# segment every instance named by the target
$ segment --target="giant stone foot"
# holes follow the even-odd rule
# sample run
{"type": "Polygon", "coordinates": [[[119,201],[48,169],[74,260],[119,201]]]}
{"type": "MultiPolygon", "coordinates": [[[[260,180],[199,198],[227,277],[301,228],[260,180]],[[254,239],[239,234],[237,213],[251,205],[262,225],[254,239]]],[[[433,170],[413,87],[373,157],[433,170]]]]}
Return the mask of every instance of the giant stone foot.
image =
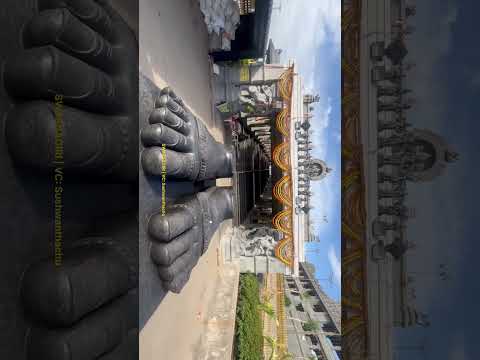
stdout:
{"type": "Polygon", "coordinates": [[[5,195],[1,209],[2,227],[11,240],[3,247],[0,272],[4,278],[0,303],[2,310],[0,330],[9,337],[0,337],[0,359],[51,360],[138,359],[138,223],[132,207],[138,208],[138,188],[135,183],[138,178],[138,45],[134,34],[109,4],[110,0],[11,0],[3,2],[0,16],[3,39],[0,53],[9,55],[2,62],[0,105],[3,112],[1,119],[4,141],[0,141],[0,182],[5,195]],[[84,175],[67,177],[74,182],[59,188],[50,176],[42,176],[42,171],[51,175],[56,167],[64,169],[66,173],[84,175]],[[57,238],[61,233],[63,260],[59,266],[49,257],[57,246],[57,238]],[[77,241],[88,232],[97,235],[100,230],[114,240],[97,237],[77,241]],[[110,218],[114,212],[125,221],[110,218]]]}
{"type": "Polygon", "coordinates": [[[205,191],[179,200],[173,204],[167,206],[165,214],[159,213],[152,214],[148,222],[148,233],[151,240],[151,248],[150,252],[152,260],[158,267],[159,276],[167,288],[172,292],[179,293],[188,281],[192,270],[196,265],[201,255],[207,251],[212,236],[222,221],[233,217],[232,193],[230,188],[211,187],[205,191]]]}
{"type": "Polygon", "coordinates": [[[144,172],[149,175],[159,176],[165,173],[168,179],[184,179],[194,181],[200,181],[232,176],[232,156],[224,145],[215,141],[203,123],[196,118],[185,106],[180,98],[169,88],[163,88],[155,102],[153,111],[149,115],[149,125],[141,131],[141,139],[145,148],[142,153],[141,160],[144,172]]]}
{"type": "Polygon", "coordinates": [[[66,172],[95,176],[109,175],[118,180],[136,180],[138,172],[138,104],[137,100],[138,86],[138,45],[134,34],[106,0],[38,0],[38,12],[25,26],[22,34],[24,50],[7,60],[4,69],[4,86],[16,103],[6,119],[6,133],[9,152],[17,164],[38,170],[49,171],[61,162],[66,172]],[[63,156],[59,155],[58,149],[63,149],[63,156]]]}
{"type": "Polygon", "coordinates": [[[136,338],[138,334],[138,307],[137,280],[138,274],[137,253],[133,247],[134,241],[127,247],[109,238],[95,237],[81,240],[66,252],[60,265],[51,259],[32,264],[25,272],[21,287],[21,295],[26,312],[33,322],[25,338],[26,360],[117,359],[133,360],[138,358],[136,338]]]}

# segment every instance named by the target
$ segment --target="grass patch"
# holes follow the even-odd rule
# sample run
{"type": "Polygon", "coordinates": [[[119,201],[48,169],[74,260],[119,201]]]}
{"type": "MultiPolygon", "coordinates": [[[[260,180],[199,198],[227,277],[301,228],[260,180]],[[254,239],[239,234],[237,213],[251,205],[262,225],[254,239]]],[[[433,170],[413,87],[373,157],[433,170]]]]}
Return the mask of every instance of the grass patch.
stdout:
{"type": "Polygon", "coordinates": [[[236,342],[235,346],[236,360],[263,360],[263,329],[260,310],[261,305],[259,284],[254,274],[241,274],[240,277],[236,324],[236,342]]]}

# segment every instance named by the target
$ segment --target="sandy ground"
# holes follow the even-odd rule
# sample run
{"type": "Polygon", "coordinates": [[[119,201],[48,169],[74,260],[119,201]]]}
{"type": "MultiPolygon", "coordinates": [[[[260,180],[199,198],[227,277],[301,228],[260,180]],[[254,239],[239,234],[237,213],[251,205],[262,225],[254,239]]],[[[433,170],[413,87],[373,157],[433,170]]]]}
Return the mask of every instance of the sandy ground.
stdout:
{"type": "Polygon", "coordinates": [[[224,265],[220,250],[220,235],[230,224],[224,223],[221,230],[216,234],[210,247],[197,266],[188,284],[179,295],[168,293],[160,305],[140,333],[140,360],[189,360],[230,359],[232,353],[239,272],[237,267],[233,265],[224,265]]]}
{"type": "MultiPolygon", "coordinates": [[[[230,359],[235,317],[236,296],[238,281],[238,269],[234,266],[227,266],[223,264],[220,242],[225,229],[231,225],[231,221],[225,221],[212,239],[209,249],[202,257],[192,273],[190,281],[179,295],[167,293],[143,327],[140,334],[140,359],[145,360],[187,360],[230,359]]],[[[223,122],[214,114],[211,69],[211,65],[208,55],[208,36],[197,0],[140,0],[139,17],[140,71],[160,87],[167,85],[171,86],[193,112],[205,123],[216,140],[223,141],[223,122]]],[[[229,180],[217,181],[218,186],[231,185],[229,180]]]]}

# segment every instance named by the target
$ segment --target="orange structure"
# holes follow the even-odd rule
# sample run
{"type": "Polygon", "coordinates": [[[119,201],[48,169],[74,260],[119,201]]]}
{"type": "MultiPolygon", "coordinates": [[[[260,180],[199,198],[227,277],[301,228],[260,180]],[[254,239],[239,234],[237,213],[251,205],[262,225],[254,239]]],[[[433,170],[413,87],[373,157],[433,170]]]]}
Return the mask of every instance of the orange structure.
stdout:
{"type": "Polygon", "coordinates": [[[290,148],[291,120],[291,108],[294,71],[293,65],[282,74],[278,85],[280,94],[284,103],[284,109],[277,114],[275,122],[276,128],[282,136],[282,141],[272,149],[272,157],[274,165],[281,169],[283,175],[273,186],[273,198],[282,205],[283,209],[272,216],[273,227],[282,233],[283,237],[277,245],[275,249],[275,254],[277,258],[289,267],[293,267],[294,249],[292,226],[293,206],[293,197],[292,190],[290,148]]]}

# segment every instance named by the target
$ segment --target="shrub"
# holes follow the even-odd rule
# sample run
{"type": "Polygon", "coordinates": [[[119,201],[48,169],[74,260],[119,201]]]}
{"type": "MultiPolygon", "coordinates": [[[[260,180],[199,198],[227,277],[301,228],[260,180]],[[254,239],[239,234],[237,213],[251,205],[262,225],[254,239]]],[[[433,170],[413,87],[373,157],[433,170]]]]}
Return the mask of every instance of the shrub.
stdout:
{"type": "Polygon", "coordinates": [[[318,331],[320,327],[318,322],[313,320],[310,320],[302,324],[302,326],[304,331],[313,332],[318,331]]]}
{"type": "Polygon", "coordinates": [[[240,277],[236,324],[236,360],[263,360],[263,329],[260,310],[261,306],[259,284],[254,274],[241,274],[240,277]]]}

